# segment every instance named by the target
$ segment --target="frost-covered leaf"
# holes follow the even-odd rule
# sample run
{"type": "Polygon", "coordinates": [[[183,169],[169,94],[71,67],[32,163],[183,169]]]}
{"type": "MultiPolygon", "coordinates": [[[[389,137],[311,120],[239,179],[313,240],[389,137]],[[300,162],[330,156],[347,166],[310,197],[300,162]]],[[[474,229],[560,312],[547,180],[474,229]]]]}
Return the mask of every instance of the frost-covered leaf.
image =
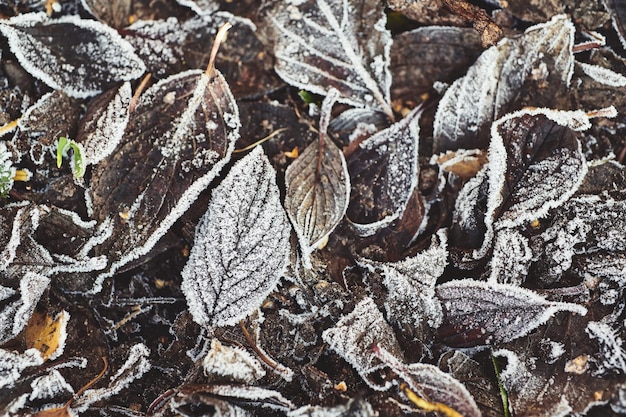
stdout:
{"type": "Polygon", "coordinates": [[[367,401],[360,397],[349,399],[348,403],[337,405],[333,407],[313,406],[309,405],[301,407],[288,413],[287,417],[377,417],[378,414],[367,401]]]}
{"type": "Polygon", "coordinates": [[[544,0],[540,2],[530,3],[524,0],[509,0],[504,2],[496,1],[504,10],[522,20],[532,22],[543,22],[560,13],[563,13],[565,8],[565,2],[561,0],[544,0]]]}
{"type": "Polygon", "coordinates": [[[21,354],[16,352],[3,349],[0,349],[0,388],[10,387],[17,381],[21,374],[26,368],[43,364],[44,360],[38,350],[33,348],[27,350],[21,354]]]}
{"type": "Polygon", "coordinates": [[[581,68],[584,73],[593,79],[597,82],[604,84],[608,86],[617,87],[626,87],[626,76],[615,72],[607,68],[600,67],[600,66],[577,62],[577,65],[581,68]]]}
{"type": "Polygon", "coordinates": [[[87,164],[91,165],[96,164],[110,155],[121,140],[129,119],[129,110],[132,94],[130,83],[124,83],[120,87],[112,89],[100,95],[90,103],[86,113],[81,119],[76,138],[76,142],[81,143],[84,149],[84,157],[87,164]]]}
{"type": "Polygon", "coordinates": [[[214,338],[211,342],[211,349],[202,361],[205,375],[209,377],[218,377],[225,378],[231,382],[251,383],[265,376],[265,371],[260,363],[245,350],[235,346],[231,347],[222,345],[219,340],[214,338]]]}
{"type": "Polygon", "coordinates": [[[621,0],[605,0],[604,3],[610,14],[612,19],[613,25],[618,35],[620,40],[623,47],[626,47],[626,7],[621,0]]]}
{"type": "Polygon", "coordinates": [[[95,218],[102,222],[112,221],[114,229],[113,237],[96,248],[97,253],[109,254],[112,263],[108,272],[98,277],[93,290],[99,290],[102,281],[120,268],[148,253],[173,224],[189,207],[228,161],[238,137],[239,121],[238,108],[222,75],[215,69],[211,75],[198,70],[191,70],[170,77],[157,83],[142,94],[128,124],[122,140],[112,155],[101,162],[93,172],[91,194],[95,218]]]}
{"type": "Polygon", "coordinates": [[[575,130],[587,130],[590,126],[589,117],[582,111],[569,112],[544,109],[525,109],[505,116],[493,123],[491,144],[489,150],[489,161],[485,168],[466,184],[459,194],[455,207],[455,213],[450,235],[452,245],[462,247],[461,263],[482,258],[491,246],[495,229],[513,228],[543,217],[552,209],[559,206],[571,196],[581,184],[587,170],[587,165],[575,130]]]}
{"type": "MultiPolygon", "coordinates": [[[[574,63],[572,49],[574,37],[574,25],[564,14],[553,17],[549,22],[530,27],[520,38],[503,40],[499,44],[486,50],[478,59],[465,76],[454,82],[441,99],[434,121],[434,144],[435,152],[465,148],[486,148],[489,140],[489,127],[492,121],[502,116],[514,106],[519,105],[514,102],[529,77],[545,77],[544,83],[550,86],[550,91],[559,91],[568,86],[572,76],[574,63]],[[546,57],[550,57],[550,68],[546,67],[546,57]]],[[[553,106],[554,93],[550,93],[545,102],[538,102],[536,96],[532,106],[553,106]]]]}
{"type": "Polygon", "coordinates": [[[118,33],[109,27],[93,20],[81,19],[75,16],[67,16],[57,19],[48,19],[44,13],[23,14],[0,23],[0,31],[8,40],[10,48],[22,66],[33,76],[40,79],[53,89],[60,89],[70,96],[82,98],[93,96],[119,82],[133,80],[142,75],[145,70],[144,64],[135,54],[131,45],[122,39],[118,33]]]}
{"type": "Polygon", "coordinates": [[[387,299],[385,303],[385,308],[388,320],[393,324],[397,324],[409,334],[414,332],[418,335],[426,336],[426,329],[435,329],[441,324],[442,318],[441,305],[435,295],[435,283],[442,274],[447,264],[447,240],[444,230],[433,236],[430,247],[414,256],[395,263],[383,263],[362,259],[358,262],[369,268],[382,270],[383,276],[383,283],[387,289],[387,299]]]}
{"type": "Polygon", "coordinates": [[[420,108],[415,108],[404,119],[364,140],[350,156],[348,162],[348,169],[352,184],[351,201],[346,214],[361,233],[368,235],[373,233],[401,216],[418,182],[419,173],[418,154],[420,108]]]}
{"type": "Polygon", "coordinates": [[[534,246],[541,248],[537,270],[538,274],[546,285],[552,283],[560,278],[563,273],[571,267],[573,257],[578,254],[609,253],[617,253],[626,251],[626,225],[624,221],[623,214],[626,209],[626,201],[594,195],[581,195],[570,200],[560,207],[549,227],[539,236],[534,239],[534,246]]]}
{"type": "Polygon", "coordinates": [[[108,386],[102,388],[88,389],[73,402],[72,409],[81,412],[86,410],[93,403],[110,397],[116,395],[129,387],[131,383],[140,378],[151,369],[151,365],[149,360],[150,350],[143,344],[139,343],[131,346],[129,349],[128,356],[125,362],[109,380],[108,386]]]}
{"type": "Polygon", "coordinates": [[[494,244],[493,251],[489,266],[491,272],[487,281],[508,284],[521,285],[528,274],[532,257],[532,252],[527,238],[520,233],[515,229],[502,229],[497,232],[494,244]]]}
{"type": "Polygon", "coordinates": [[[391,385],[389,381],[378,381],[377,372],[386,366],[372,350],[372,345],[376,344],[382,348],[387,350],[396,356],[401,357],[401,351],[392,329],[386,321],[371,298],[367,297],[357,304],[353,311],[340,319],[334,327],[326,329],[322,334],[323,339],[329,347],[355,368],[364,381],[373,389],[380,391],[388,389],[391,385]]]}
{"type": "Polygon", "coordinates": [[[496,344],[512,340],[526,335],[549,320],[553,315],[560,311],[567,311],[583,315],[588,311],[578,304],[550,301],[530,290],[507,284],[488,283],[465,279],[450,282],[436,286],[436,293],[442,304],[444,313],[443,323],[439,330],[438,336],[444,343],[460,346],[472,346],[480,344],[496,344]]]}
{"type": "Polygon", "coordinates": [[[328,97],[323,102],[320,124],[320,137],[306,148],[302,153],[287,169],[285,175],[286,190],[285,203],[285,208],[297,234],[303,254],[305,265],[309,263],[308,256],[328,237],[343,218],[347,208],[350,194],[350,181],[345,159],[342,152],[327,135],[327,129],[331,110],[338,94],[336,90],[332,90],[328,97]]]}
{"type": "MultiPolygon", "coordinates": [[[[593,359],[597,368],[594,373],[599,375],[608,374],[626,374],[626,348],[624,341],[620,336],[620,330],[616,329],[608,323],[602,322],[589,322],[585,331],[599,346],[599,350],[593,359]]],[[[615,326],[620,326],[622,335],[624,333],[623,328],[620,324],[616,323],[615,326]]]]}
{"type": "Polygon", "coordinates": [[[228,416],[248,416],[250,415],[241,408],[236,406],[249,407],[261,407],[278,412],[284,413],[294,408],[293,404],[278,391],[255,386],[243,385],[214,385],[206,384],[204,385],[196,385],[184,386],[178,389],[179,392],[173,400],[171,404],[172,409],[176,409],[186,405],[208,405],[220,409],[222,407],[229,411],[228,416]]]}
{"type": "Polygon", "coordinates": [[[212,14],[219,9],[220,6],[218,2],[214,0],[176,0],[177,3],[183,6],[188,7],[200,16],[208,16],[212,14]]]}
{"type": "Polygon", "coordinates": [[[460,415],[467,417],[480,417],[481,413],[471,395],[465,387],[457,380],[433,365],[420,363],[405,364],[385,349],[378,346],[375,349],[376,355],[398,375],[409,387],[414,392],[424,399],[431,403],[439,403],[451,408],[460,415]]]}
{"type": "Polygon", "coordinates": [[[190,311],[197,323],[208,328],[235,324],[255,310],[276,286],[286,264],[290,250],[289,238],[290,226],[280,202],[280,193],[275,181],[276,174],[263,152],[261,147],[257,147],[254,151],[237,163],[214,191],[207,211],[196,227],[195,241],[189,259],[182,272],[183,279],[182,287],[190,311]]]}
{"type": "Polygon", "coordinates": [[[391,87],[391,94],[393,99],[415,100],[417,96],[432,89],[435,82],[451,83],[465,73],[483,51],[479,35],[474,29],[448,26],[426,26],[394,36],[391,52],[390,70],[393,76],[393,83],[391,87]]]}
{"type": "Polygon", "coordinates": [[[324,95],[333,87],[342,93],[339,101],[358,107],[367,107],[379,109],[393,119],[393,113],[390,107],[389,91],[391,79],[388,69],[391,35],[385,27],[386,21],[381,2],[370,0],[308,0],[286,3],[274,0],[273,6],[268,12],[266,18],[274,43],[274,53],[276,57],[276,72],[288,83],[314,93],[324,95]]]}

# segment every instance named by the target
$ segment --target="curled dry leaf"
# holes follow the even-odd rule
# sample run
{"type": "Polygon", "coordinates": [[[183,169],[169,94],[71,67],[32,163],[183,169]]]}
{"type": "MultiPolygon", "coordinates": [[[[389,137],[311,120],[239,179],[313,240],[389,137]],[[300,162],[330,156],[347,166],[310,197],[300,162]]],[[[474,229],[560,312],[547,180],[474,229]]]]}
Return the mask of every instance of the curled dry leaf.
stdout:
{"type": "Polygon", "coordinates": [[[567,311],[582,315],[586,315],[587,309],[574,303],[552,302],[547,300],[533,291],[508,284],[487,283],[468,279],[447,282],[436,287],[436,293],[442,304],[444,313],[443,323],[439,330],[438,337],[445,343],[457,346],[473,346],[481,344],[496,344],[513,340],[526,335],[549,320],[558,311],[567,311]]]}
{"type": "Polygon", "coordinates": [[[389,93],[391,78],[388,68],[391,34],[385,27],[386,20],[381,2],[373,0],[306,0],[286,4],[282,1],[274,1],[266,16],[271,31],[270,36],[274,42],[274,53],[276,57],[276,73],[290,84],[317,94],[326,95],[331,87],[342,93],[338,101],[359,107],[375,108],[385,113],[392,121],[394,117],[390,105],[389,93]],[[368,25],[374,21],[373,28],[368,25]],[[367,36],[360,35],[367,32],[367,36]]]}
{"type": "Polygon", "coordinates": [[[235,346],[231,347],[222,345],[219,340],[214,338],[211,342],[211,348],[203,360],[202,363],[205,375],[210,378],[213,377],[224,378],[230,382],[252,383],[261,378],[266,374],[261,364],[251,355],[243,349],[235,346]]]}
{"type": "Polygon", "coordinates": [[[494,123],[491,130],[492,134],[488,165],[462,188],[456,203],[451,236],[451,246],[460,246],[460,255],[454,257],[461,264],[483,258],[491,246],[495,230],[516,227],[546,215],[550,209],[557,207],[569,198],[581,184],[587,170],[587,165],[575,130],[587,130],[590,126],[589,117],[582,111],[569,112],[544,109],[526,109],[507,115],[494,123]]]}
{"type": "MultiPolygon", "coordinates": [[[[549,22],[530,27],[520,38],[507,39],[488,49],[481,55],[465,76],[455,81],[445,93],[439,104],[434,122],[434,146],[435,152],[460,149],[486,148],[489,140],[489,127],[491,122],[513,109],[514,101],[521,93],[522,88],[532,76],[533,72],[547,73],[545,83],[555,92],[561,91],[568,86],[572,76],[574,63],[572,50],[575,29],[569,18],[563,15],[553,17],[549,22]],[[552,57],[550,68],[541,69],[546,55],[552,57]]],[[[539,102],[535,99],[533,106],[552,106],[556,104],[550,101],[539,102]]],[[[549,97],[553,101],[555,93],[549,97]]]]}
{"type": "Polygon", "coordinates": [[[353,311],[340,319],[334,327],[325,330],[322,335],[323,340],[328,344],[330,348],[351,364],[367,384],[373,389],[380,391],[386,390],[391,387],[390,381],[378,381],[377,372],[386,366],[376,355],[372,349],[372,345],[375,344],[401,358],[401,350],[392,329],[387,322],[372,299],[368,297],[357,304],[353,311]]]}
{"type": "Polygon", "coordinates": [[[93,174],[91,194],[95,218],[102,222],[111,221],[114,229],[112,237],[95,249],[99,253],[106,253],[113,261],[107,273],[99,275],[92,291],[99,291],[103,280],[122,267],[148,253],[214,178],[229,159],[239,134],[239,115],[237,106],[226,82],[219,71],[210,68],[207,72],[192,70],[177,74],[155,84],[143,94],[130,118],[123,138],[113,154],[98,165],[93,174]]]}
{"type": "Polygon", "coordinates": [[[380,346],[375,346],[374,350],[377,357],[393,370],[410,388],[414,392],[435,406],[440,405],[439,409],[450,411],[446,415],[451,416],[480,417],[481,413],[473,398],[464,385],[450,375],[433,365],[419,363],[405,364],[392,354],[380,346]]]}
{"type": "Polygon", "coordinates": [[[67,16],[57,19],[48,19],[44,13],[32,13],[20,15],[0,23],[0,31],[8,40],[10,48],[26,71],[52,88],[61,90],[71,97],[85,98],[95,95],[121,81],[129,81],[138,78],[145,70],[144,64],[135,54],[132,46],[113,29],[96,21],[83,19],[73,16],[67,16]]]}
{"type": "Polygon", "coordinates": [[[303,254],[305,266],[310,266],[309,256],[332,232],[343,218],[348,206],[348,201],[350,193],[350,184],[346,161],[342,152],[326,134],[332,106],[338,96],[337,90],[332,90],[323,102],[320,126],[320,138],[308,146],[302,153],[287,169],[285,175],[286,190],[285,203],[285,208],[297,234],[303,254]]]}
{"type": "Polygon", "coordinates": [[[235,324],[255,310],[276,286],[286,265],[290,249],[290,225],[280,202],[280,193],[275,181],[275,172],[260,147],[256,147],[254,151],[236,164],[219,186],[214,189],[208,210],[198,223],[194,245],[182,274],[183,278],[182,287],[190,311],[197,323],[208,328],[235,324]]]}
{"type": "Polygon", "coordinates": [[[402,120],[364,140],[350,156],[348,162],[348,169],[352,184],[351,201],[346,214],[359,233],[366,235],[373,234],[402,215],[410,198],[418,183],[419,174],[418,153],[420,108],[415,108],[402,120]]]}

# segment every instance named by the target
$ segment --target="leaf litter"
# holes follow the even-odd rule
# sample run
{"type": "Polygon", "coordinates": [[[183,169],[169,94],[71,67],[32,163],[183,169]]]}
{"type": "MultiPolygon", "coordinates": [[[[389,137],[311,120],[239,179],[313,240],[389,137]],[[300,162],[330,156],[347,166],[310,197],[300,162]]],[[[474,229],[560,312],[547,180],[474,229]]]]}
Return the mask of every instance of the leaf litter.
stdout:
{"type": "Polygon", "coordinates": [[[626,371],[624,191],[624,83],[626,66],[621,45],[623,11],[619,2],[578,1],[490,2],[488,10],[461,0],[446,0],[437,5],[395,1],[384,4],[367,0],[301,0],[258,2],[183,1],[154,4],[142,0],[109,2],[87,0],[58,7],[9,3],[0,30],[6,40],[0,70],[3,199],[0,208],[0,414],[12,416],[124,415],[399,416],[412,412],[456,416],[520,416],[617,415],[626,411],[623,377],[626,371]],[[82,152],[67,155],[71,163],[63,161],[63,146],[82,152]],[[217,29],[227,21],[235,26],[228,34],[217,29]]]}

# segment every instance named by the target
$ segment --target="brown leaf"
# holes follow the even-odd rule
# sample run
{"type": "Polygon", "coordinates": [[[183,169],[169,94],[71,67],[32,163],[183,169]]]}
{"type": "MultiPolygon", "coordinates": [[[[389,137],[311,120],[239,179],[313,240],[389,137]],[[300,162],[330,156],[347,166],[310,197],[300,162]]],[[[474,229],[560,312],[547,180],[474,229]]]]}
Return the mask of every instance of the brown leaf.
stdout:
{"type": "Polygon", "coordinates": [[[58,355],[56,350],[62,349],[65,342],[66,326],[69,319],[69,314],[64,310],[54,318],[46,313],[35,311],[31,317],[25,329],[25,342],[27,348],[34,348],[40,351],[44,360],[52,359],[58,355]]]}

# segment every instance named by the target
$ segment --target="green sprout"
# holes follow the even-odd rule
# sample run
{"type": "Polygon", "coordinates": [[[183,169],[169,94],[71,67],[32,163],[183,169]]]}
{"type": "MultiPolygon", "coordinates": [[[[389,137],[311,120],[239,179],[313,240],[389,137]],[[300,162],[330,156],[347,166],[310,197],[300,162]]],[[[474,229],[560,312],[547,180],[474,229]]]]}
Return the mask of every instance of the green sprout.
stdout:
{"type": "Polygon", "coordinates": [[[13,154],[7,150],[5,142],[0,142],[0,198],[5,198],[13,187],[14,181],[27,181],[30,179],[31,175],[30,171],[23,169],[17,169],[14,167],[11,159],[13,154]]]}
{"type": "Polygon", "coordinates": [[[504,417],[510,417],[509,408],[508,395],[501,378],[501,374],[499,365],[493,353],[491,356],[494,369],[496,376],[501,398],[502,403],[503,407],[504,417]]]}
{"type": "Polygon", "coordinates": [[[66,137],[60,137],[59,140],[57,150],[57,167],[60,168],[62,164],[63,157],[67,157],[70,149],[72,150],[71,167],[74,178],[80,178],[84,176],[86,169],[86,163],[84,157],[84,149],[82,145],[66,137]]]}
{"type": "Polygon", "coordinates": [[[317,106],[321,105],[321,101],[322,101],[320,96],[305,90],[300,90],[298,93],[299,96],[305,103],[309,104],[313,103],[319,105],[317,106]]]}

